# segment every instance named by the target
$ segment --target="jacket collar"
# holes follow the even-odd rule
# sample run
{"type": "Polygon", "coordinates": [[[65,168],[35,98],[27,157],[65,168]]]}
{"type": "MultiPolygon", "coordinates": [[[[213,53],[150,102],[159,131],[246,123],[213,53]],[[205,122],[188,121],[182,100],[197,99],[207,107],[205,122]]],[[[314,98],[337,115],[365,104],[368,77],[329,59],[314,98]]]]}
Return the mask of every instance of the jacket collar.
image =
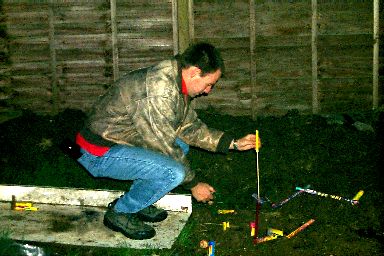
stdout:
{"type": "MultiPolygon", "coordinates": [[[[189,96],[183,92],[183,86],[182,71],[181,64],[179,58],[180,58],[179,55],[176,55],[175,57],[177,64],[177,66],[178,70],[176,79],[179,89],[180,92],[183,96],[185,104],[188,105],[189,100],[189,96]]],[[[187,90],[185,86],[185,93],[186,91],[187,93],[186,89],[187,90]]]]}

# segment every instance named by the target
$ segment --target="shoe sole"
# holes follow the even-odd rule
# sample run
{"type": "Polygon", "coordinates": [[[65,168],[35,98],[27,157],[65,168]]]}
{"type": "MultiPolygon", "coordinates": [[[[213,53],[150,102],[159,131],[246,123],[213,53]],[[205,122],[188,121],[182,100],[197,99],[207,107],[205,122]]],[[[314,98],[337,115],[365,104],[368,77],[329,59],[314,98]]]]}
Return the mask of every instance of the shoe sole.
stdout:
{"type": "Polygon", "coordinates": [[[131,239],[136,240],[143,240],[153,238],[156,234],[155,230],[152,232],[146,235],[139,235],[131,234],[127,233],[124,229],[121,228],[116,226],[106,219],[104,219],[103,222],[104,225],[110,229],[116,232],[120,232],[121,233],[125,236],[131,239]]]}

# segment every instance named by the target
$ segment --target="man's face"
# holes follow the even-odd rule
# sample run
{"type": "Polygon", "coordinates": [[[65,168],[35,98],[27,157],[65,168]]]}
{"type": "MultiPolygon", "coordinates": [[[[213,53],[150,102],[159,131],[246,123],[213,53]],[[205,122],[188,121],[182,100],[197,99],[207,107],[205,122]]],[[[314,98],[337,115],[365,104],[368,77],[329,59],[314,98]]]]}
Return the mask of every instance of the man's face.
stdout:
{"type": "Polygon", "coordinates": [[[196,74],[191,80],[191,84],[188,87],[188,92],[189,96],[194,97],[204,94],[208,94],[219,79],[221,76],[221,70],[218,70],[213,73],[209,73],[204,75],[205,76],[201,76],[201,71],[196,74]]]}

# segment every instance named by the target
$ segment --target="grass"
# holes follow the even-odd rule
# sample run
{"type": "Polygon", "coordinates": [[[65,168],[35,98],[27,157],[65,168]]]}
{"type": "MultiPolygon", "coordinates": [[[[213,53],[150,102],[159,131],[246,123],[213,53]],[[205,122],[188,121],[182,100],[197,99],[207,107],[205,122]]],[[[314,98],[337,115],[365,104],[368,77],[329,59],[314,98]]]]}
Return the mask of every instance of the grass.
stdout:
{"type": "MultiPolygon", "coordinates": [[[[315,219],[314,223],[291,239],[283,238],[255,245],[250,234],[249,222],[255,220],[255,201],[251,194],[256,193],[256,159],[254,151],[242,152],[231,152],[226,155],[212,153],[192,148],[189,155],[191,165],[196,171],[201,180],[213,185],[216,190],[214,204],[210,205],[193,202],[193,212],[188,222],[172,248],[168,250],[148,250],[87,248],[45,244],[40,246],[50,252],[64,255],[207,255],[207,250],[199,247],[200,239],[216,241],[216,255],[383,255],[383,192],[380,185],[383,173],[379,170],[383,156],[383,112],[351,113],[347,116],[335,115],[327,118],[315,115],[301,116],[294,110],[281,117],[259,117],[255,122],[246,117],[236,117],[220,115],[212,111],[200,111],[200,118],[212,127],[233,132],[239,137],[259,129],[263,146],[259,153],[261,197],[267,198],[272,202],[278,202],[295,192],[295,187],[309,185],[317,191],[352,198],[360,189],[365,192],[358,206],[353,206],[347,202],[306,194],[300,195],[278,209],[273,209],[269,202],[261,206],[259,236],[264,236],[268,228],[275,228],[289,233],[310,219],[315,219]],[[374,131],[355,129],[351,120],[368,124],[374,131]],[[234,209],[236,214],[221,215],[216,212],[220,209],[234,209]],[[230,227],[224,232],[222,222],[230,222],[230,227]]],[[[65,137],[72,137],[82,124],[85,115],[81,111],[67,110],[54,117],[40,116],[26,111],[19,117],[0,124],[1,161],[0,166],[2,172],[0,182],[9,184],[110,189],[125,190],[130,184],[106,179],[94,179],[74,161],[60,151],[58,145],[65,137]],[[58,172],[62,178],[56,179],[58,172]]],[[[3,248],[10,240],[5,237],[0,244],[3,248]]],[[[178,187],[174,192],[188,193],[178,187]]]]}

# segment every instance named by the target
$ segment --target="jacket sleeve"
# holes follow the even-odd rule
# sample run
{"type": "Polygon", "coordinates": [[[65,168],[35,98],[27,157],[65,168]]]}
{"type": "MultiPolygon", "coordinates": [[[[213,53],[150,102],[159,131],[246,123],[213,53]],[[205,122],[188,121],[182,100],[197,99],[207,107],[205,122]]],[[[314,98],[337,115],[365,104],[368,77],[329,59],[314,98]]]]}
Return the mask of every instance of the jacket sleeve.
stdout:
{"type": "Polygon", "coordinates": [[[198,118],[196,113],[191,107],[184,122],[180,129],[179,133],[181,138],[187,143],[192,146],[198,147],[209,151],[216,152],[227,153],[229,149],[230,144],[234,137],[233,134],[223,132],[216,129],[210,128],[203,122],[198,118]]]}

